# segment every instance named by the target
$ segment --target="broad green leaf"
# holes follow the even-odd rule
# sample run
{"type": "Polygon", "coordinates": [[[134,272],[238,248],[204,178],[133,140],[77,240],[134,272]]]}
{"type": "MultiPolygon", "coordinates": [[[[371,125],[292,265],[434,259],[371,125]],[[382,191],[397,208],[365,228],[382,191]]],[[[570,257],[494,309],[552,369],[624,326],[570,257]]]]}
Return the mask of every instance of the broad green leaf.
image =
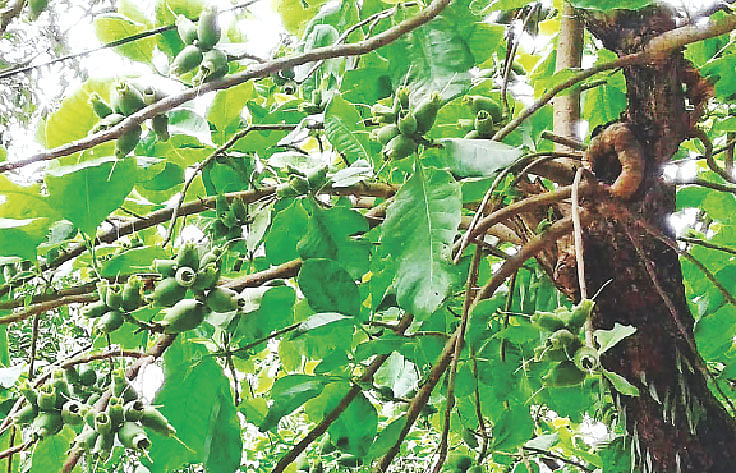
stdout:
{"type": "Polygon", "coordinates": [[[229,388],[227,391],[223,390],[218,394],[216,402],[212,407],[212,412],[208,434],[205,440],[203,464],[209,473],[234,473],[240,468],[243,445],[240,424],[229,388]]]}
{"type": "Polygon", "coordinates": [[[325,258],[333,260],[345,268],[354,279],[358,279],[368,270],[368,262],[369,242],[365,239],[356,235],[360,234],[368,230],[368,224],[365,218],[359,213],[345,206],[336,206],[324,209],[310,200],[304,200],[304,207],[310,214],[307,232],[297,245],[297,250],[301,258],[305,260],[312,258],[325,258]]]}
{"type": "Polygon", "coordinates": [[[350,163],[360,160],[371,162],[371,154],[369,153],[368,136],[360,116],[355,107],[339,95],[335,95],[330,101],[325,111],[325,132],[330,142],[336,150],[344,155],[350,163]]]}
{"type": "Polygon", "coordinates": [[[361,391],[330,426],[328,430],[331,441],[338,445],[341,451],[349,453],[362,457],[367,453],[373,439],[377,432],[378,415],[376,409],[361,391]]]}
{"type": "Polygon", "coordinates": [[[395,397],[402,398],[419,388],[420,379],[415,364],[408,360],[401,353],[392,353],[381,367],[377,371],[375,377],[375,383],[380,386],[386,386],[391,388],[395,397]]]}
{"type": "Polygon", "coordinates": [[[599,352],[600,354],[604,353],[623,339],[635,333],[637,327],[622,325],[616,321],[613,329],[609,330],[598,330],[594,331],[594,336],[600,347],[599,352]]]}
{"type": "Polygon", "coordinates": [[[397,264],[396,287],[397,299],[402,308],[423,318],[429,315],[440,305],[453,281],[453,274],[447,263],[448,253],[454,241],[460,221],[461,211],[461,198],[460,187],[449,172],[430,168],[425,169],[418,162],[413,176],[407,181],[397,193],[392,204],[388,207],[385,221],[382,226],[382,242],[397,264]]]}
{"type": "Polygon", "coordinates": [[[294,323],[293,310],[295,299],[295,290],[288,286],[278,286],[269,289],[263,294],[259,308],[255,311],[241,315],[235,335],[245,344],[262,338],[268,335],[273,331],[278,330],[294,323]]]}
{"type": "Polygon", "coordinates": [[[90,235],[95,235],[97,227],[111,212],[119,207],[130,192],[136,180],[137,167],[134,161],[130,159],[115,160],[114,156],[83,162],[78,165],[60,166],[49,169],[46,178],[47,187],[57,212],[63,218],[72,222],[82,231],[90,235]]]}
{"type": "Polygon", "coordinates": [[[706,360],[717,359],[730,350],[733,344],[733,337],[736,336],[736,309],[727,304],[723,306],[714,313],[704,316],[696,323],[694,331],[695,338],[698,348],[702,355],[706,360]]]}
{"type": "Polygon", "coordinates": [[[294,200],[289,206],[277,213],[273,219],[271,226],[264,240],[266,255],[272,264],[280,264],[294,259],[298,256],[297,247],[298,242],[302,239],[308,228],[308,221],[309,217],[302,205],[300,200],[294,200]]]}
{"type": "Polygon", "coordinates": [[[494,422],[493,427],[493,433],[492,448],[497,451],[514,451],[520,446],[524,444],[533,436],[534,423],[527,406],[514,404],[509,408],[504,410],[499,419],[494,422]]]}
{"type": "MultiPolygon", "coordinates": [[[[148,25],[141,24],[127,17],[117,14],[104,14],[95,18],[94,23],[97,38],[101,41],[106,43],[135,35],[150,29],[148,25]]],[[[118,53],[135,61],[150,63],[152,59],[152,53],[156,43],[155,37],[149,37],[131,41],[115,48],[118,53]]]]}
{"type": "Polygon", "coordinates": [[[134,248],[113,257],[102,265],[100,272],[100,276],[108,278],[113,278],[119,276],[124,276],[144,272],[149,268],[152,260],[157,259],[164,259],[168,256],[164,249],[158,246],[150,246],[148,247],[134,248]]]}
{"type": "Polygon", "coordinates": [[[310,307],[319,312],[336,312],[354,316],[358,315],[360,303],[358,288],[353,278],[337,263],[331,260],[316,258],[305,261],[300,270],[298,278],[299,287],[309,303],[310,307]]]}
{"type": "Polygon", "coordinates": [[[367,457],[369,459],[376,459],[384,455],[398,441],[400,434],[406,423],[406,416],[400,416],[379,432],[369,450],[367,457]]]}
{"type": "Polygon", "coordinates": [[[319,395],[326,385],[330,383],[329,378],[321,376],[295,375],[289,375],[278,379],[275,381],[271,390],[271,399],[274,401],[270,408],[266,417],[259,426],[260,432],[264,432],[274,429],[281,418],[297,409],[307,401],[319,395]]]}
{"type": "MultiPolygon", "coordinates": [[[[240,122],[241,113],[248,100],[254,98],[256,94],[255,88],[252,82],[247,82],[237,86],[218,91],[212,104],[209,109],[207,116],[207,120],[220,132],[235,129],[239,126],[240,122]]],[[[218,143],[225,142],[224,135],[219,135],[218,143]]]]}
{"type": "Polygon", "coordinates": [[[35,260],[37,251],[37,246],[46,239],[46,235],[51,224],[48,218],[27,219],[21,220],[0,218],[0,244],[3,256],[18,256],[29,259],[35,260]]]}
{"type": "Polygon", "coordinates": [[[446,153],[449,167],[455,174],[464,177],[490,176],[498,170],[512,163],[522,156],[522,151],[504,143],[494,141],[477,139],[448,138],[438,140],[443,146],[446,153]]]}
{"type": "Polygon", "coordinates": [[[61,472],[64,462],[67,457],[67,452],[70,444],[75,435],[74,431],[67,426],[60,433],[45,438],[33,447],[30,469],[26,470],[29,473],[54,473],[61,472]]]}
{"type": "MultiPolygon", "coordinates": [[[[152,473],[163,473],[194,463],[201,463],[214,454],[231,453],[232,443],[238,442],[234,435],[234,424],[237,420],[230,396],[229,383],[221,368],[213,358],[200,358],[199,351],[190,351],[172,347],[165,354],[166,379],[163,387],[156,396],[154,404],[160,406],[159,410],[176,430],[176,435],[184,445],[172,437],[167,437],[151,432],[152,445],[149,450],[151,462],[143,461],[152,473]],[[212,445],[213,437],[225,442],[223,446],[212,445]],[[213,417],[220,417],[222,422],[213,424],[213,417]]],[[[231,459],[227,457],[223,459],[223,468],[228,466],[231,459]]],[[[235,470],[217,469],[222,472],[235,470]]]]}
{"type": "Polygon", "coordinates": [[[626,109],[627,102],[625,93],[615,87],[605,85],[586,90],[583,95],[584,101],[584,107],[583,116],[589,123],[589,128],[592,129],[600,125],[606,124],[619,118],[621,113],[626,109]]]}
{"type": "Polygon", "coordinates": [[[280,14],[285,28],[291,35],[300,36],[308,20],[312,18],[319,10],[319,9],[327,0],[316,0],[308,2],[304,2],[299,0],[272,0],[272,4],[275,11],[280,14]]]}
{"type": "Polygon", "coordinates": [[[373,168],[368,161],[362,160],[357,160],[349,166],[338,171],[331,177],[332,185],[334,188],[349,187],[357,184],[372,177],[373,173],[373,168]]]}
{"type": "Polygon", "coordinates": [[[639,391],[637,387],[631,384],[623,377],[614,372],[609,371],[604,369],[602,370],[603,374],[612,384],[615,389],[620,393],[629,396],[639,396],[639,391]]]}

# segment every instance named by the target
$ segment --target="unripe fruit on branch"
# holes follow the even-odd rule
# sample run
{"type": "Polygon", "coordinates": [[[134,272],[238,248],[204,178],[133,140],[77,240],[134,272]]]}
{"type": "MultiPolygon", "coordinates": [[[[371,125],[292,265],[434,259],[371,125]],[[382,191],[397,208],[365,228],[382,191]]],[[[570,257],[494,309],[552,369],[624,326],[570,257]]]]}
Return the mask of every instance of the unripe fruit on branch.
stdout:
{"type": "Polygon", "coordinates": [[[106,103],[102,99],[98,93],[94,92],[90,96],[88,102],[92,108],[94,113],[101,119],[105,118],[113,113],[112,108],[106,103]]]}
{"type": "Polygon", "coordinates": [[[155,305],[162,307],[170,307],[183,298],[186,294],[187,288],[180,285],[174,277],[169,277],[164,279],[157,284],[152,296],[152,300],[155,305]]]}
{"type": "Polygon", "coordinates": [[[116,142],[116,157],[121,158],[133,151],[140,140],[142,133],[142,128],[140,124],[136,124],[132,128],[121,135],[116,142]]]}
{"type": "Polygon", "coordinates": [[[410,156],[417,148],[417,143],[411,138],[405,135],[400,134],[392,139],[386,144],[384,151],[388,159],[401,159],[410,156]]]}
{"type": "Polygon", "coordinates": [[[124,318],[123,313],[117,310],[111,310],[103,315],[97,322],[97,329],[105,333],[110,333],[118,329],[122,326],[124,322],[124,318]]]}
{"type": "Polygon", "coordinates": [[[204,305],[202,302],[195,299],[183,299],[178,302],[166,312],[162,324],[164,327],[164,333],[171,334],[175,334],[196,328],[204,319],[205,314],[204,305]]]}
{"type": "Polygon", "coordinates": [[[118,438],[124,447],[136,450],[146,450],[150,445],[150,441],[147,436],[142,427],[136,423],[132,422],[124,422],[118,432],[118,438]]]}
{"type": "Polygon", "coordinates": [[[179,14],[176,19],[175,22],[180,39],[187,45],[191,45],[198,39],[197,32],[197,27],[195,23],[183,15],[179,14]]]}
{"type": "Polygon", "coordinates": [[[174,435],[177,431],[168,422],[165,416],[153,407],[148,406],[143,409],[140,422],[145,427],[147,427],[158,433],[168,436],[174,435]]]}
{"type": "Polygon", "coordinates": [[[221,31],[217,19],[217,9],[213,6],[207,6],[202,12],[197,23],[198,43],[199,48],[204,51],[210,50],[220,39],[221,31]]]}
{"type": "Polygon", "coordinates": [[[142,93],[134,86],[125,82],[121,82],[111,91],[111,104],[116,113],[128,116],[140,110],[145,107],[142,93]]]}
{"type": "Polygon", "coordinates": [[[185,287],[191,287],[195,283],[196,275],[195,271],[191,267],[185,266],[180,266],[177,270],[175,277],[176,280],[179,285],[185,287]]]}
{"type": "Polygon", "coordinates": [[[199,66],[203,59],[202,51],[196,46],[192,45],[188,45],[181,51],[177,55],[172,64],[171,69],[172,73],[179,75],[190,71],[199,66]]]}
{"type": "Polygon", "coordinates": [[[206,304],[208,308],[215,312],[229,312],[237,310],[241,306],[242,301],[237,292],[231,289],[220,287],[216,287],[209,292],[206,299],[206,304]]]}

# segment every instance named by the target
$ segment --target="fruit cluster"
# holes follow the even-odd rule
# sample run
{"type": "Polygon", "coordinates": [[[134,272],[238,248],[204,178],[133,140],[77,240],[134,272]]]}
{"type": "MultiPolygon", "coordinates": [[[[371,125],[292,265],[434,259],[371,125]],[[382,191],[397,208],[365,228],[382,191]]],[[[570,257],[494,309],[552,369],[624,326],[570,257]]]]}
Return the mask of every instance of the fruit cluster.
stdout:
{"type": "Polygon", "coordinates": [[[305,173],[290,167],[288,168],[289,182],[281,186],[277,189],[276,194],[279,198],[292,198],[317,192],[325,186],[328,182],[327,167],[322,167],[309,173],[305,173]]]}
{"type": "Polygon", "coordinates": [[[230,203],[223,195],[219,194],[216,198],[216,210],[217,218],[210,223],[207,229],[214,239],[223,238],[228,240],[242,237],[242,226],[248,223],[248,219],[247,208],[242,199],[235,199],[230,203]]]}
{"type": "MultiPolygon", "coordinates": [[[[465,136],[466,139],[477,139],[482,138],[487,139],[492,137],[498,129],[502,119],[502,111],[500,106],[492,97],[478,96],[464,96],[463,103],[470,105],[475,115],[475,119],[470,121],[469,125],[473,127],[465,136]]],[[[464,128],[466,125],[463,120],[458,123],[459,126],[464,128]]]]}
{"type": "Polygon", "coordinates": [[[142,292],[143,282],[139,276],[131,276],[125,284],[112,284],[105,282],[98,285],[99,300],[83,307],[80,312],[85,317],[96,319],[96,329],[105,333],[113,332],[122,326],[126,318],[126,314],[132,312],[145,305],[142,292]]]}
{"type": "MultiPolygon", "coordinates": [[[[123,121],[127,116],[131,115],[161,99],[161,93],[150,87],[140,91],[136,86],[122,80],[111,90],[110,104],[106,103],[96,92],[91,94],[89,98],[89,103],[93,111],[101,120],[92,128],[91,133],[95,133],[113,127],[123,121]]],[[[136,124],[133,128],[122,134],[116,142],[116,156],[121,158],[132,152],[142,136],[142,128],[140,124],[136,124]]],[[[169,138],[168,127],[168,119],[166,113],[155,115],[151,120],[151,127],[159,140],[164,141],[169,138]]]]}
{"type": "Polygon", "coordinates": [[[136,392],[121,370],[113,371],[111,387],[112,394],[105,411],[99,412],[89,409],[86,414],[84,428],[76,438],[77,445],[84,451],[102,458],[108,457],[117,437],[118,441],[126,448],[133,450],[146,450],[150,445],[150,441],[143,428],[146,427],[165,436],[171,436],[175,434],[175,429],[170,425],[165,417],[154,407],[145,405],[138,397],[136,392]]]}
{"type": "Polygon", "coordinates": [[[223,51],[213,48],[221,37],[221,30],[217,20],[217,9],[213,5],[203,10],[196,24],[181,14],[177,17],[176,24],[180,39],[184,42],[185,46],[174,59],[170,71],[179,76],[200,67],[193,80],[194,84],[199,84],[224,77],[228,71],[228,57],[223,51]]]}
{"type": "Polygon", "coordinates": [[[238,293],[230,289],[216,286],[220,273],[220,252],[216,250],[210,251],[200,257],[197,246],[193,244],[186,244],[182,248],[175,260],[154,260],[153,268],[164,277],[156,286],[151,298],[153,305],[168,308],[161,323],[164,332],[173,334],[196,328],[209,312],[231,312],[241,307],[243,302],[238,293]]]}
{"type": "Polygon", "coordinates": [[[531,321],[543,330],[552,332],[545,344],[535,349],[535,358],[539,361],[547,361],[555,363],[545,377],[545,381],[552,386],[566,386],[577,385],[585,379],[586,373],[599,367],[598,353],[594,348],[583,345],[578,334],[593,308],[593,300],[586,299],[570,310],[561,307],[552,312],[536,312],[531,321]]]}
{"type": "Polygon", "coordinates": [[[442,105],[441,95],[435,93],[427,100],[415,107],[410,103],[409,89],[402,87],[396,91],[393,106],[376,104],[371,107],[374,119],[379,124],[384,124],[381,128],[375,129],[371,134],[371,139],[384,145],[383,152],[388,159],[401,159],[409,156],[417,150],[419,145],[422,141],[422,136],[432,128],[438,112],[442,105]]]}
{"type": "Polygon", "coordinates": [[[123,370],[114,370],[109,381],[112,396],[105,411],[97,412],[92,406],[101,396],[103,387],[109,383],[103,378],[99,378],[91,365],[85,364],[78,371],[74,366],[53,371],[50,382],[36,389],[25,383],[20,386],[20,391],[27,401],[26,406],[15,414],[14,421],[20,427],[28,427],[32,435],[42,438],[57,434],[66,424],[76,431],[81,431],[75,440],[82,450],[101,458],[107,458],[114,444],[116,434],[119,441],[124,447],[135,450],[147,449],[151,443],[142,427],[147,427],[156,432],[169,436],[174,434],[175,430],[158,410],[151,406],[147,406],[140,400],[134,388],[126,378],[123,370]]]}

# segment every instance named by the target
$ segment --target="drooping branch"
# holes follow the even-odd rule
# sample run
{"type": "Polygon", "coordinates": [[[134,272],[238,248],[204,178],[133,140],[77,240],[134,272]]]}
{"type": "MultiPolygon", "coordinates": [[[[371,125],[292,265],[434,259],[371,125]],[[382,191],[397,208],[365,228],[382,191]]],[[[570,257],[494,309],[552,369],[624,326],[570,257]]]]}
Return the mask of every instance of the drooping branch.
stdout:
{"type": "Polygon", "coordinates": [[[315,61],[329,59],[362,55],[375,50],[392,42],[407,33],[432,20],[449,4],[451,0],[434,0],[431,4],[416,15],[373,37],[354,43],[318,48],[299,55],[274,60],[266,63],[255,65],[249,70],[239,73],[189,89],[180,94],[169,96],[131,115],[114,127],[78,140],[37,154],[20,160],[10,161],[0,164],[0,172],[16,169],[36,162],[49,160],[68,155],[88,149],[96,145],[118,138],[144,121],[172,109],[206,93],[227,88],[289,68],[315,61]]]}

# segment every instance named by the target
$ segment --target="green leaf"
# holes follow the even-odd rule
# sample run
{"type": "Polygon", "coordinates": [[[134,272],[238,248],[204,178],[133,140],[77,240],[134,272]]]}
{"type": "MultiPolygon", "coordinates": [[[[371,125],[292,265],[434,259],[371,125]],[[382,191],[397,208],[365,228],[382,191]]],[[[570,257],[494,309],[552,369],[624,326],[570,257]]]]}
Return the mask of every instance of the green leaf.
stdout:
{"type": "Polygon", "coordinates": [[[599,354],[602,354],[611,348],[623,339],[635,333],[637,327],[621,325],[620,323],[616,322],[613,329],[609,330],[598,330],[594,331],[594,336],[599,345],[600,345],[599,354]]]}
{"type": "Polygon", "coordinates": [[[386,454],[389,450],[399,439],[400,434],[406,423],[406,417],[402,416],[393,421],[385,428],[378,433],[375,440],[371,446],[367,455],[367,459],[376,459],[386,454]]]}
{"type": "Polygon", "coordinates": [[[117,160],[113,157],[106,157],[84,162],[77,165],[61,166],[49,169],[46,178],[47,187],[51,198],[60,216],[72,222],[82,231],[92,236],[96,233],[97,226],[114,210],[121,206],[126,196],[130,193],[136,180],[137,167],[134,161],[130,159],[117,160]]]}
{"type": "Polygon", "coordinates": [[[67,457],[67,451],[71,442],[75,435],[73,430],[68,427],[64,427],[62,431],[55,435],[47,437],[34,446],[31,461],[31,466],[26,473],[54,473],[61,472],[64,462],[67,457]]]}
{"type": "Polygon", "coordinates": [[[367,160],[357,160],[349,166],[338,171],[331,177],[332,185],[334,188],[349,187],[372,177],[373,173],[373,168],[367,160]]]}
{"type": "Polygon", "coordinates": [[[570,0],[570,4],[576,8],[606,11],[619,9],[638,10],[655,2],[652,0],[570,0]]]}
{"type": "Polygon", "coordinates": [[[299,0],[274,0],[274,10],[281,15],[284,26],[289,33],[296,36],[300,36],[308,20],[312,18],[319,10],[326,0],[317,0],[306,2],[299,0]]]}
{"type": "Polygon", "coordinates": [[[361,457],[367,453],[373,439],[377,433],[378,417],[376,409],[361,391],[348,406],[330,426],[328,431],[331,441],[337,445],[342,451],[361,457]]]}
{"type": "Polygon", "coordinates": [[[626,94],[617,88],[604,85],[586,90],[583,95],[584,101],[584,107],[583,116],[589,123],[589,127],[591,130],[600,125],[605,124],[618,119],[621,113],[626,109],[627,103],[626,94]]]}
{"type": "Polygon", "coordinates": [[[490,176],[498,170],[509,165],[523,155],[522,151],[504,143],[487,140],[454,138],[438,139],[447,155],[449,168],[457,175],[464,177],[490,176]]]}
{"type": "Polygon", "coordinates": [[[294,200],[290,205],[276,214],[272,222],[271,227],[266,236],[264,242],[267,257],[272,264],[280,264],[294,259],[298,256],[297,247],[298,242],[302,239],[308,228],[308,215],[299,200],[294,200]]]}
{"type": "MultiPolygon", "coordinates": [[[[256,93],[254,85],[251,81],[237,86],[218,91],[209,109],[207,116],[207,120],[214,125],[219,132],[235,129],[239,126],[240,122],[241,113],[247,101],[255,97],[256,93]]],[[[223,143],[225,135],[223,133],[217,143],[223,143]]]]}
{"type": "Polygon", "coordinates": [[[131,249],[113,257],[102,265],[100,272],[100,276],[108,278],[113,278],[119,276],[124,276],[143,272],[150,267],[151,261],[155,259],[163,259],[168,257],[167,253],[159,246],[150,246],[131,249]]]}
{"type": "Polygon", "coordinates": [[[212,414],[208,434],[205,440],[203,464],[208,472],[215,473],[234,473],[240,468],[243,445],[240,424],[232,397],[229,390],[219,392],[216,403],[212,407],[212,414]]]}
{"type": "Polygon", "coordinates": [[[423,318],[435,311],[445,297],[453,279],[453,274],[448,265],[447,258],[458,229],[461,213],[461,198],[460,187],[446,170],[425,169],[418,162],[414,174],[397,193],[392,204],[388,207],[385,221],[382,226],[382,243],[398,265],[395,284],[398,301],[402,308],[423,318]]]}
{"type": "Polygon", "coordinates": [[[629,383],[625,378],[621,376],[616,373],[603,369],[602,372],[605,377],[609,379],[613,386],[619,393],[630,396],[639,396],[639,391],[637,387],[629,383]]]}
{"type": "Polygon", "coordinates": [[[368,270],[368,261],[369,243],[365,238],[353,236],[368,231],[368,223],[362,215],[348,207],[336,206],[324,209],[310,200],[304,200],[304,206],[310,215],[307,232],[297,245],[297,250],[301,258],[305,260],[312,258],[325,258],[330,259],[342,265],[354,279],[359,279],[368,270]]]}
{"type": "Polygon", "coordinates": [[[731,349],[733,342],[733,337],[736,336],[736,309],[727,303],[714,313],[708,314],[700,319],[696,324],[694,331],[695,338],[699,351],[706,360],[718,359],[731,349]]]}
{"type": "Polygon", "coordinates": [[[201,463],[215,454],[228,454],[223,460],[223,469],[214,470],[219,472],[232,471],[225,469],[230,466],[233,445],[239,441],[240,435],[234,428],[237,419],[230,395],[229,383],[221,368],[213,358],[202,358],[202,351],[198,348],[192,349],[191,342],[178,341],[167,351],[164,357],[166,374],[165,383],[153,402],[176,430],[176,435],[183,444],[171,437],[167,437],[154,433],[149,433],[152,443],[149,453],[151,462],[143,461],[152,473],[163,473],[194,463],[201,463]],[[225,442],[222,446],[212,445],[213,438],[225,442]],[[213,423],[213,417],[222,421],[213,423]]]}
{"type": "Polygon", "coordinates": [[[264,432],[269,431],[275,428],[281,418],[297,409],[308,400],[313,398],[320,394],[324,388],[330,381],[328,377],[320,376],[296,375],[289,375],[278,379],[275,381],[271,390],[271,397],[273,403],[266,417],[259,426],[259,431],[264,432]]]}
{"type": "MultiPolygon", "coordinates": [[[[148,25],[141,24],[136,22],[131,19],[119,14],[104,14],[95,18],[94,23],[96,34],[98,39],[105,43],[117,40],[138,34],[149,29],[148,25]]],[[[129,42],[115,48],[118,53],[135,61],[151,63],[153,50],[156,44],[156,37],[148,37],[129,42]]]]}
{"type": "Polygon", "coordinates": [[[299,286],[310,305],[316,312],[336,312],[354,316],[359,314],[360,298],[358,288],[353,279],[338,263],[326,259],[314,258],[306,261],[301,267],[298,278],[299,286]]]}
{"type": "Polygon", "coordinates": [[[371,162],[371,155],[369,151],[368,136],[360,116],[355,107],[339,95],[334,95],[325,110],[325,132],[330,142],[336,150],[344,155],[350,163],[360,160],[371,162]]]}
{"type": "Polygon", "coordinates": [[[526,442],[533,436],[534,422],[526,406],[514,404],[509,408],[504,410],[498,420],[493,423],[493,435],[492,448],[496,451],[513,451],[526,442]]]}
{"type": "Polygon", "coordinates": [[[294,289],[288,286],[278,286],[269,289],[263,294],[260,305],[257,310],[243,315],[239,321],[236,332],[236,336],[245,343],[261,339],[273,331],[278,330],[294,323],[293,310],[296,296],[294,289]]]}

